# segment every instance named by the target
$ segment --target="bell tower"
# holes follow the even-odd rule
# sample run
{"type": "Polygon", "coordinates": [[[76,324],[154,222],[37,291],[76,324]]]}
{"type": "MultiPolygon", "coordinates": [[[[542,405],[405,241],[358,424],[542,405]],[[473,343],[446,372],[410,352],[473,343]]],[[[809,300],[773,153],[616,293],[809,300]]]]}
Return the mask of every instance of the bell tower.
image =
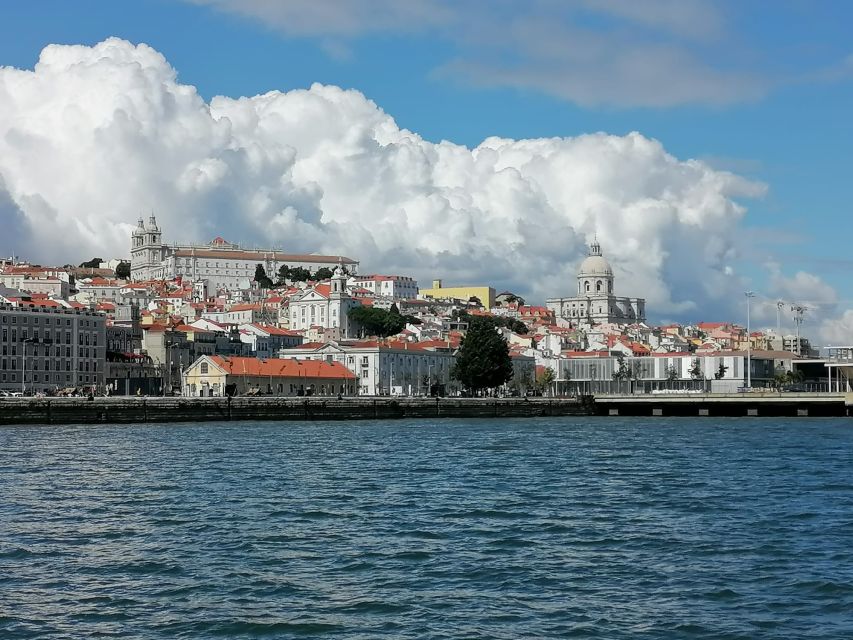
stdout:
{"type": "Polygon", "coordinates": [[[340,261],[338,265],[334,270],[331,280],[331,297],[335,299],[340,299],[346,293],[346,286],[347,276],[343,268],[342,261],[340,261]]]}
{"type": "Polygon", "coordinates": [[[142,267],[147,261],[144,248],[145,244],[145,226],[142,218],[140,215],[137,225],[132,232],[131,239],[131,279],[135,280],[144,279],[140,277],[142,267]]]}

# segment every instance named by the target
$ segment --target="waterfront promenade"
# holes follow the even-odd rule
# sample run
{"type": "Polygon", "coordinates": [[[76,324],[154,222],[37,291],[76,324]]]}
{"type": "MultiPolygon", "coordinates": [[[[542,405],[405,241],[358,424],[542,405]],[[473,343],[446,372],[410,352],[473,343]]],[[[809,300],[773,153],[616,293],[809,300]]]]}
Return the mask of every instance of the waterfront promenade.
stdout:
{"type": "Polygon", "coordinates": [[[599,416],[788,417],[848,416],[853,405],[853,394],[827,393],[752,393],[743,394],[657,394],[584,396],[579,398],[408,398],[404,397],[312,398],[239,397],[233,398],[135,397],[57,398],[0,398],[0,424],[128,423],[201,421],[276,420],[284,421],[425,418],[493,418],[595,415],[599,416]]]}

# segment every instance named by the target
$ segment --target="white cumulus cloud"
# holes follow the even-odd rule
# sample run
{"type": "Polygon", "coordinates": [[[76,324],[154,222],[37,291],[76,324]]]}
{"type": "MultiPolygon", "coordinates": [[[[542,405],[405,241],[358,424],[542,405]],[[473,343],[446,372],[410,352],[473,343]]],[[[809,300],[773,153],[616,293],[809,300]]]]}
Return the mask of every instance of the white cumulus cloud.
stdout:
{"type": "Polygon", "coordinates": [[[548,296],[572,294],[576,267],[595,233],[614,265],[618,294],[646,296],[652,314],[672,317],[723,316],[742,301],[743,288],[733,264],[745,207],[738,201],[761,196],[765,187],[699,161],[675,159],[661,144],[638,133],[521,140],[489,137],[474,149],[448,142],[433,143],[397,126],[393,118],[359,92],[326,85],[235,99],[220,96],[206,103],[192,86],[181,84],[163,55],[149,47],[113,38],[93,46],[47,46],[33,70],[0,68],[0,251],[49,262],[80,261],[92,256],[128,255],[130,232],[138,216],[156,212],[167,240],[207,241],[216,235],[258,246],[276,245],[294,251],[341,252],[361,260],[364,270],[409,273],[425,281],[437,276],[454,283],[488,282],[540,301],[548,296]]]}

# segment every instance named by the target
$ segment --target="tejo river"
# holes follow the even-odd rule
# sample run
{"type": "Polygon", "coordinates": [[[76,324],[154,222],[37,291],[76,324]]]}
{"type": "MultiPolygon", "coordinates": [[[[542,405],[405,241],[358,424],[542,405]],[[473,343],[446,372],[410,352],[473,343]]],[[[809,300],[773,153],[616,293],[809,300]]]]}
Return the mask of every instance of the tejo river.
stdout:
{"type": "Polygon", "coordinates": [[[0,427],[0,638],[400,638],[853,638],[853,424],[848,419],[552,419],[404,421],[341,423],[259,423],[21,427],[0,427]]]}

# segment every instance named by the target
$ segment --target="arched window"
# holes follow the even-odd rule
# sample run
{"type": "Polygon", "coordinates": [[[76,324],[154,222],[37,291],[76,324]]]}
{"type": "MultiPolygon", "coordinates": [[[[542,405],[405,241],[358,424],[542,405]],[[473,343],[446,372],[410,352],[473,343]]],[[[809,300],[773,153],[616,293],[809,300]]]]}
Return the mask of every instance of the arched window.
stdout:
{"type": "Polygon", "coordinates": [[[590,284],[588,280],[586,283],[586,292],[589,292],[590,290],[590,284]]]}
{"type": "Polygon", "coordinates": [[[596,284],[596,292],[601,292],[602,288],[602,283],[599,279],[596,284]]]}

